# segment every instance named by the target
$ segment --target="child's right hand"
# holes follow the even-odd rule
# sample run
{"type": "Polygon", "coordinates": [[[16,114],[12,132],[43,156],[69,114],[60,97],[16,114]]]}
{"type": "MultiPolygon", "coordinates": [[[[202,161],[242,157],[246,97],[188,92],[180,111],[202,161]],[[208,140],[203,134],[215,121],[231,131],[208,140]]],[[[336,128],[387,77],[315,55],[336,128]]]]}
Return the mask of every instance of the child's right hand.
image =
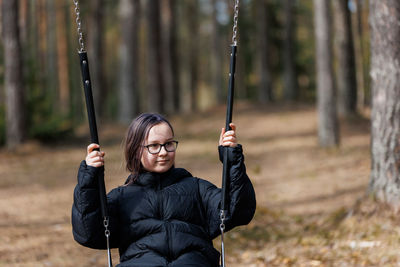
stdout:
{"type": "Polygon", "coordinates": [[[236,135],[236,126],[234,123],[230,123],[231,130],[227,131],[226,132],[224,127],[223,129],[222,127],[219,141],[219,145],[221,146],[230,147],[235,147],[238,145],[236,135]]]}
{"type": "Polygon", "coordinates": [[[101,147],[97,144],[91,143],[87,148],[86,164],[89,166],[96,167],[100,167],[104,165],[104,158],[105,152],[101,151],[94,150],[94,149],[98,149],[101,147]]]}

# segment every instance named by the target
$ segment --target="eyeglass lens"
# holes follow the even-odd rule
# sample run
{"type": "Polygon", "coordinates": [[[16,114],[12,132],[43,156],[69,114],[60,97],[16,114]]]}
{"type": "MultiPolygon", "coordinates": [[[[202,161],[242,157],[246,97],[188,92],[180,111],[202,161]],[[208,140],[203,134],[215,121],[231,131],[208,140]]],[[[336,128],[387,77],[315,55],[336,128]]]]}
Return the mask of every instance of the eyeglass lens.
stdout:
{"type": "Polygon", "coordinates": [[[176,150],[177,146],[178,143],[176,141],[172,141],[164,144],[155,144],[147,145],[148,151],[153,154],[156,154],[160,152],[161,151],[161,147],[164,147],[167,152],[173,152],[176,150]]]}

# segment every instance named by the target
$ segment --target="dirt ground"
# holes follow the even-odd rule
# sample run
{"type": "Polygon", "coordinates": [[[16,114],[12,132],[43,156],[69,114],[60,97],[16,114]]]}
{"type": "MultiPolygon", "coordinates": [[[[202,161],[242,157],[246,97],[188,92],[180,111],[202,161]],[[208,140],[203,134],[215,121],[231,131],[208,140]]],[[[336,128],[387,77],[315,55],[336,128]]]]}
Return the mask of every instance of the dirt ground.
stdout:
{"type": "MultiPolygon", "coordinates": [[[[247,226],[237,228],[227,234],[228,267],[297,266],[400,266],[400,257],[397,249],[400,244],[400,229],[397,218],[385,207],[376,203],[366,195],[369,180],[370,158],[369,139],[369,121],[361,116],[341,123],[341,144],[339,148],[323,149],[318,147],[316,134],[317,118],[312,106],[278,106],[263,108],[240,102],[235,108],[234,121],[238,126],[238,138],[244,147],[247,169],[256,189],[258,207],[254,220],[247,226]]],[[[0,266],[106,266],[106,252],[81,247],[72,238],[70,219],[73,189],[76,182],[76,172],[80,161],[85,157],[87,134],[87,126],[83,125],[76,133],[75,137],[52,144],[43,145],[35,142],[30,142],[14,154],[0,149],[0,266]]],[[[198,177],[206,178],[220,186],[221,169],[217,154],[217,142],[220,129],[224,124],[224,106],[195,115],[183,115],[171,117],[179,143],[176,167],[185,167],[198,177]]],[[[123,183],[127,175],[123,167],[121,144],[125,131],[125,126],[104,123],[99,127],[101,144],[106,153],[106,187],[110,189],[123,183]]],[[[118,251],[113,251],[114,263],[118,263],[118,251]]],[[[214,241],[219,250],[219,239],[214,241]]]]}

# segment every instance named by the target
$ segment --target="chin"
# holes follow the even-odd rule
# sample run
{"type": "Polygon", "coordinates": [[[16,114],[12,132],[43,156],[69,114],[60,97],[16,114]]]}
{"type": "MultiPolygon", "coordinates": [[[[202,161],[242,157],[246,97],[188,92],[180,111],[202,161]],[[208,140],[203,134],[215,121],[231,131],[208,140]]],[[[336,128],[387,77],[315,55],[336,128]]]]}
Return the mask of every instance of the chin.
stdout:
{"type": "Polygon", "coordinates": [[[162,173],[166,172],[171,169],[172,165],[173,166],[172,164],[167,164],[169,165],[160,166],[155,169],[155,172],[162,173]]]}

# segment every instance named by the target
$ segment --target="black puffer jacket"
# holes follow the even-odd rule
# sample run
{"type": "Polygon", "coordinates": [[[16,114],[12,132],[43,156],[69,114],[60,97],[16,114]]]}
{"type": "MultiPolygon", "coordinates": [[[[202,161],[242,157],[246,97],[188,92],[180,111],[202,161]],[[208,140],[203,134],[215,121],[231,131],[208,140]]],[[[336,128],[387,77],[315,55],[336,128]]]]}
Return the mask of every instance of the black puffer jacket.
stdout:
{"type": "MultiPolygon", "coordinates": [[[[213,247],[212,240],[220,234],[219,205],[221,197],[221,190],[208,181],[193,177],[190,173],[183,169],[172,168],[167,173],[159,174],[150,172],[141,174],[133,184],[116,188],[109,193],[107,198],[110,220],[111,246],[119,248],[120,256],[120,266],[139,267],[184,266],[213,267],[218,266],[219,254],[213,247]]],[[[89,166],[83,161],[80,166],[78,176],[78,183],[74,192],[74,203],[72,209],[72,218],[73,234],[76,241],[85,246],[93,248],[104,249],[106,244],[100,211],[97,185],[95,177],[97,169],[89,166]]],[[[230,208],[226,223],[227,231],[235,226],[248,224],[254,215],[256,205],[254,189],[246,173],[241,145],[234,148],[229,148],[229,158],[231,163],[230,174],[231,179],[230,188],[230,208]]]]}

